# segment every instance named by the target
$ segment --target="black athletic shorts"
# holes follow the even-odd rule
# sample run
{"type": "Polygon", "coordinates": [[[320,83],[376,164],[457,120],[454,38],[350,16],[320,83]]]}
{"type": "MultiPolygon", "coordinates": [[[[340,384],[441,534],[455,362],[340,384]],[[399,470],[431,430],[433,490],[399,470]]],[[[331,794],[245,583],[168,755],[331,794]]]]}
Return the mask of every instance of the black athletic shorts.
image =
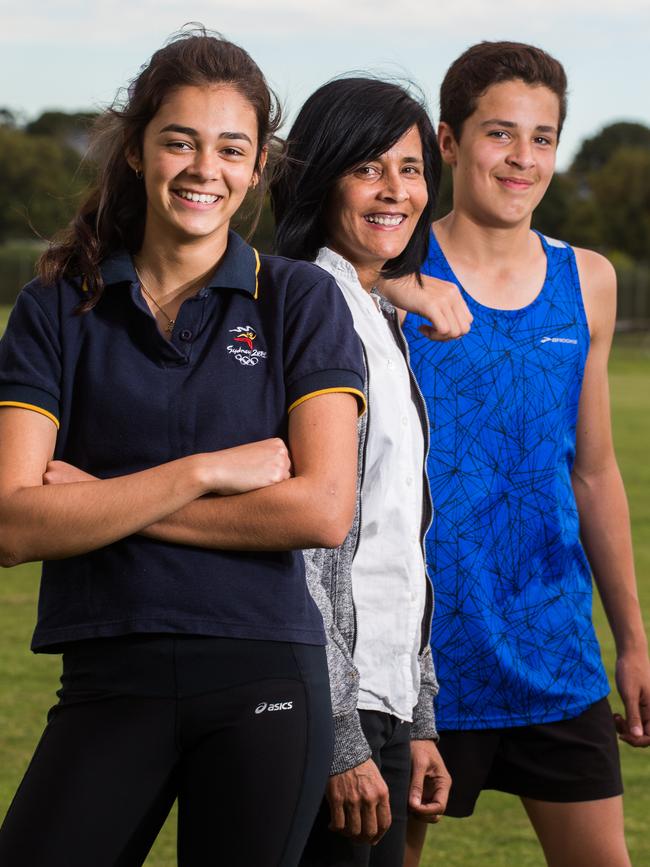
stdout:
{"type": "Polygon", "coordinates": [[[447,730],[440,733],[439,750],[453,779],[446,815],[460,817],[471,816],[481,790],[491,789],[537,800],[553,802],[573,802],[598,800],[619,795],[623,792],[616,732],[608,699],[601,699],[576,718],[543,724],[480,730],[447,730]]]}

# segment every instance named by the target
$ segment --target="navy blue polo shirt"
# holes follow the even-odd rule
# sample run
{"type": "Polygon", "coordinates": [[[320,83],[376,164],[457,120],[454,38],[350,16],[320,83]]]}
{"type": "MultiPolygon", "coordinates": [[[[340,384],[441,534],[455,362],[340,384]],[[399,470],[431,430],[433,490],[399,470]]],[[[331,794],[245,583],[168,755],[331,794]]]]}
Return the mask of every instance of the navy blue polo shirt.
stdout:
{"type": "MultiPolygon", "coordinates": [[[[65,280],[53,289],[33,280],[20,294],[0,346],[0,406],[22,406],[44,414],[58,426],[55,456],[104,479],[131,473],[195,453],[219,450],[276,436],[286,439],[289,411],[307,398],[327,391],[350,392],[363,404],[362,356],[348,307],[333,279],[315,265],[259,254],[231,231],[223,260],[208,285],[181,305],[171,341],[164,340],[141,294],[132,260],[125,251],[111,256],[101,266],[106,289],[98,304],[87,314],[75,312],[84,296],[81,280],[65,280]]],[[[322,644],[325,640],[321,617],[306,588],[302,553],[218,551],[155,541],[134,535],[88,554],[43,564],[38,620],[32,644],[33,650],[51,650],[71,640],[140,632],[184,633],[322,644]]]]}

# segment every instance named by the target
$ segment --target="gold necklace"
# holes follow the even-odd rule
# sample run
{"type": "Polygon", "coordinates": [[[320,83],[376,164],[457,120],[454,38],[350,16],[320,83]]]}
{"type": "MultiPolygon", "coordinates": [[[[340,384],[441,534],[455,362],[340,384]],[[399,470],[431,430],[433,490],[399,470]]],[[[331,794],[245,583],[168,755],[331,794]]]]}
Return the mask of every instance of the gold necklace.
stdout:
{"type": "Polygon", "coordinates": [[[136,274],[140,282],[141,289],[150,300],[161,313],[167,321],[167,325],[164,327],[166,332],[171,335],[175,325],[175,319],[170,318],[160,304],[159,304],[146,287],[137,268],[136,269],[136,274]]]}

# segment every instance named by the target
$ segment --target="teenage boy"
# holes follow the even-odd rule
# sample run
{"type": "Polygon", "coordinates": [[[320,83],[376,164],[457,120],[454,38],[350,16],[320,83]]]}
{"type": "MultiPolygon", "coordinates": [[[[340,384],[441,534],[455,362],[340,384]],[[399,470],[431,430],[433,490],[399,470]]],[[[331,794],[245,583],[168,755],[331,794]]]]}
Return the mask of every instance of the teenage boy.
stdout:
{"type": "MultiPolygon", "coordinates": [[[[426,320],[409,313],[405,324],[413,367],[428,405],[431,427],[429,473],[436,516],[428,537],[427,557],[437,585],[432,647],[441,687],[437,709],[441,752],[453,780],[447,814],[470,816],[481,789],[496,789],[520,796],[551,867],[629,867],[623,829],[622,792],[616,735],[633,746],[650,745],[650,665],[635,583],[627,503],[612,444],[606,365],[615,321],[615,270],[604,257],[532,232],[531,217],[551,181],[566,107],[566,77],[561,64],[540,49],[517,43],[482,43],[468,49],[450,68],[441,87],[439,145],[454,179],[453,211],[434,224],[426,274],[457,283],[474,317],[471,331],[459,341],[432,343],[419,330],[426,320]],[[616,680],[626,713],[613,719],[606,697],[609,689],[592,623],[591,570],[617,644],[616,680]]],[[[408,866],[417,864],[427,825],[411,820],[408,866]]]]}

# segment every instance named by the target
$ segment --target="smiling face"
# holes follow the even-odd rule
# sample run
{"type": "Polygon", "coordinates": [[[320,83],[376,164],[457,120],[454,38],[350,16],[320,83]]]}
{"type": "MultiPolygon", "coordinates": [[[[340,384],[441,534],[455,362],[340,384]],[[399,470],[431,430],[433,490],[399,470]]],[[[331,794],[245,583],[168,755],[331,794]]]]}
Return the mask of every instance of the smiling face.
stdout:
{"type": "Polygon", "coordinates": [[[145,130],[141,156],[128,155],[130,167],[143,171],[147,200],[145,239],[177,244],[205,240],[225,245],[230,220],[240,206],[248,190],[258,179],[256,168],[258,130],[256,115],[252,106],[238,91],[227,85],[183,86],[170,92],[145,130]]]}
{"type": "Polygon", "coordinates": [[[454,211],[464,213],[479,224],[504,227],[530,223],[532,213],[546,191],[554,172],[558,137],[559,99],[551,90],[542,85],[529,85],[518,79],[493,85],[478,99],[476,110],[464,122],[460,142],[456,141],[448,125],[442,122],[439,129],[439,139],[443,159],[452,167],[454,184],[454,211]]]}
{"type": "Polygon", "coordinates": [[[327,212],[327,242],[330,247],[344,257],[354,266],[364,289],[372,288],[383,265],[400,254],[406,247],[428,200],[428,193],[425,179],[421,137],[415,125],[403,135],[394,146],[375,160],[360,165],[338,180],[331,194],[327,212]]]}

